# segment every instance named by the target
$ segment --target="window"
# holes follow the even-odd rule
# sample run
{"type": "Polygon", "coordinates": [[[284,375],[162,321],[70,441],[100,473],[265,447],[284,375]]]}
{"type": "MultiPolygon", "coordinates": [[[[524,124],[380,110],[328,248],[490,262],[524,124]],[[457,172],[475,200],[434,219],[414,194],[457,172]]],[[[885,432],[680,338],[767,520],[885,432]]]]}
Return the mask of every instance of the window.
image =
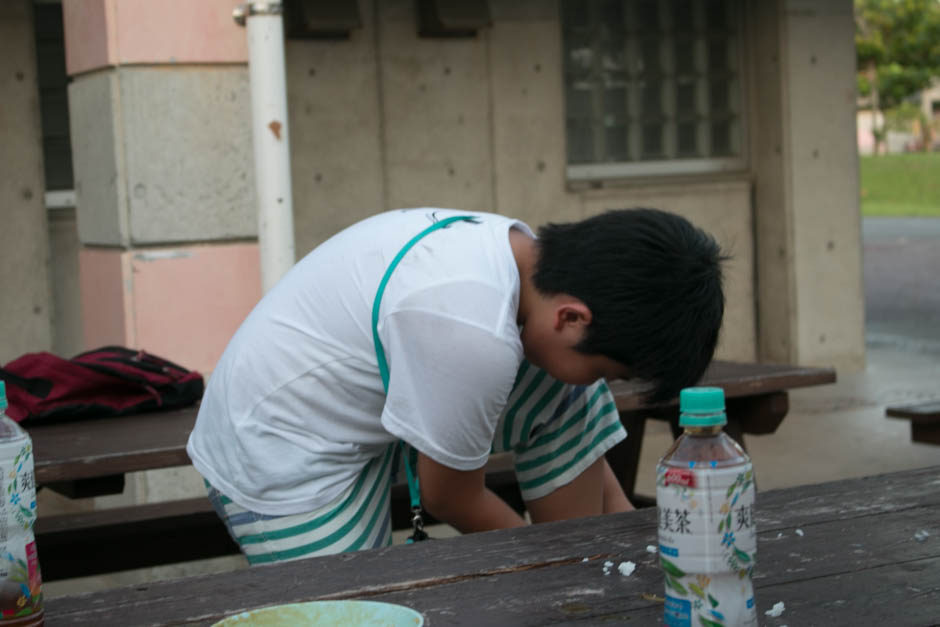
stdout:
{"type": "Polygon", "coordinates": [[[562,0],[562,20],[568,175],[571,180],[674,173],[694,173],[744,169],[745,163],[740,51],[741,10],[738,0],[562,0]]]}

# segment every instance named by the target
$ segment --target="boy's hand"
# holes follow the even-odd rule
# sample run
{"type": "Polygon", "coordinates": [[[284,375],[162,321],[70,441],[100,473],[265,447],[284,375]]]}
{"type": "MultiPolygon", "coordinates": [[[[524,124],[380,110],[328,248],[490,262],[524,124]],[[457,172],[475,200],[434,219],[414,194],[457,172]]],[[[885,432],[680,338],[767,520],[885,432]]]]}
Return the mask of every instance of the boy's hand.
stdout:
{"type": "Polygon", "coordinates": [[[462,533],[467,533],[497,529],[524,526],[526,522],[509,505],[484,486],[485,467],[471,471],[459,471],[440,464],[419,452],[418,461],[418,473],[421,491],[422,506],[437,519],[454,527],[462,533]]]}

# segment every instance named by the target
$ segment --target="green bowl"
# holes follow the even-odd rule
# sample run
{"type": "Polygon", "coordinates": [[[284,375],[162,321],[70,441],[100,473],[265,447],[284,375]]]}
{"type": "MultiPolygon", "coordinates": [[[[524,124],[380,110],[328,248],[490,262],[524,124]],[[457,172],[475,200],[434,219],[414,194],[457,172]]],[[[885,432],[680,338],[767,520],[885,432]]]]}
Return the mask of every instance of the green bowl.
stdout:
{"type": "Polygon", "coordinates": [[[317,626],[355,627],[421,627],[424,623],[423,615],[407,607],[388,603],[365,601],[317,601],[274,606],[245,612],[228,617],[211,627],[284,627],[317,626]]]}

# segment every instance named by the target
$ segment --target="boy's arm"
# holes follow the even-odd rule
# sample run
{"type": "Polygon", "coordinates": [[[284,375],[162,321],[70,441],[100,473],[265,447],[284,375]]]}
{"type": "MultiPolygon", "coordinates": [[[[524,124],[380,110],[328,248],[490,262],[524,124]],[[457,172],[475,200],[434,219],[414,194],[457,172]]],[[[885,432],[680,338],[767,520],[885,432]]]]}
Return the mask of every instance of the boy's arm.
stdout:
{"type": "Polygon", "coordinates": [[[603,503],[603,513],[611,513],[631,511],[635,509],[632,503],[628,500],[618,479],[617,479],[605,458],[603,458],[604,474],[603,503]]]}
{"type": "Polygon", "coordinates": [[[485,467],[471,471],[456,470],[440,464],[419,452],[418,461],[418,473],[421,491],[422,506],[437,519],[454,527],[464,533],[523,526],[526,522],[511,507],[485,486],[485,467]]]}
{"type": "Polygon", "coordinates": [[[537,523],[626,511],[634,509],[626,497],[618,481],[603,456],[602,456],[571,482],[542,497],[526,503],[532,522],[537,523]]]}

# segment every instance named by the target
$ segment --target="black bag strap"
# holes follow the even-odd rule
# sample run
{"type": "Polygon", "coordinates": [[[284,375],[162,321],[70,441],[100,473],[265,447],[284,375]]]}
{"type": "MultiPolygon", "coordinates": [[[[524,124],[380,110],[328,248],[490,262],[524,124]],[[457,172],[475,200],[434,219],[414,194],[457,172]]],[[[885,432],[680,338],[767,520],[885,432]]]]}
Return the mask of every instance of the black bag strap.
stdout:
{"type": "Polygon", "coordinates": [[[46,398],[52,389],[53,384],[49,379],[35,378],[28,378],[22,377],[0,367],[0,379],[9,384],[12,384],[24,390],[31,395],[38,398],[46,398]]]}

